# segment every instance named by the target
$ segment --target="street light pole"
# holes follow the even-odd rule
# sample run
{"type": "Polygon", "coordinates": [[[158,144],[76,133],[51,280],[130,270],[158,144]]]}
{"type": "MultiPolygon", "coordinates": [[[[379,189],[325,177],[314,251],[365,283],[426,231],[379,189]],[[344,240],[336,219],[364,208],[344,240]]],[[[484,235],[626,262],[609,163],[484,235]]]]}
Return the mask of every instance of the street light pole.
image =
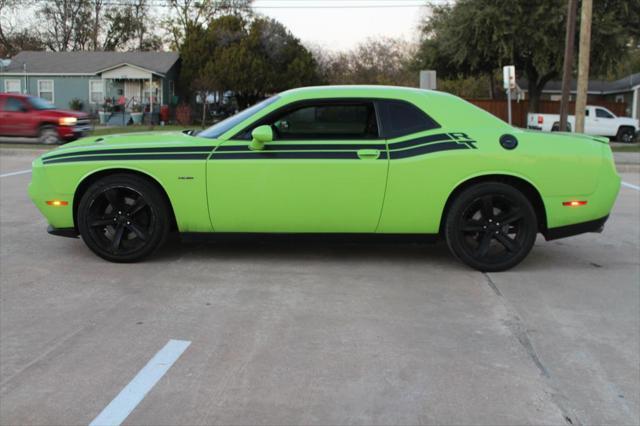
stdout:
{"type": "Polygon", "coordinates": [[[578,75],[576,102],[576,111],[575,115],[576,119],[576,132],[584,133],[585,115],[585,111],[587,99],[589,72],[590,48],[592,13],[592,0],[582,0],[579,54],[578,75]]]}
{"type": "Polygon", "coordinates": [[[568,104],[571,82],[571,74],[573,62],[574,44],[577,9],[577,0],[568,0],[567,22],[566,31],[564,57],[561,100],[560,109],[560,131],[567,131],[567,126],[568,104]]]}

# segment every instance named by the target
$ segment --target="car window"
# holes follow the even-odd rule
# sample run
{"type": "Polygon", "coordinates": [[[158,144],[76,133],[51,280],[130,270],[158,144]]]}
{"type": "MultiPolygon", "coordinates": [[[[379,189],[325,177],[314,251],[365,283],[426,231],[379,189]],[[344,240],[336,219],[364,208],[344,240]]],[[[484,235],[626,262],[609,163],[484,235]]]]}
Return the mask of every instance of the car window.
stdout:
{"type": "Polygon", "coordinates": [[[213,138],[217,138],[219,137],[243,121],[267,107],[279,99],[279,96],[273,96],[238,113],[221,121],[197,134],[198,137],[213,138]]]}
{"type": "Polygon", "coordinates": [[[597,108],[596,111],[596,117],[601,118],[614,118],[612,114],[611,114],[607,111],[603,109],[597,108]]]}
{"type": "Polygon", "coordinates": [[[55,105],[44,99],[35,97],[29,97],[29,102],[34,109],[41,110],[56,109],[55,105]]]}
{"type": "Polygon", "coordinates": [[[392,138],[419,132],[429,130],[440,127],[434,120],[421,110],[414,105],[407,102],[391,100],[392,101],[381,101],[379,102],[384,134],[385,138],[392,138]]]}
{"type": "Polygon", "coordinates": [[[4,105],[3,110],[7,112],[18,112],[22,111],[23,105],[22,100],[21,102],[18,98],[12,97],[8,97],[4,105]]]}
{"type": "Polygon", "coordinates": [[[307,105],[285,113],[270,123],[274,129],[275,139],[291,140],[346,139],[374,139],[379,137],[377,119],[373,103],[368,102],[360,103],[338,103],[334,104],[328,103],[323,103],[315,105],[307,105]]]}
{"type": "Polygon", "coordinates": [[[589,109],[585,109],[585,116],[587,116],[588,118],[590,111],[589,109]]]}

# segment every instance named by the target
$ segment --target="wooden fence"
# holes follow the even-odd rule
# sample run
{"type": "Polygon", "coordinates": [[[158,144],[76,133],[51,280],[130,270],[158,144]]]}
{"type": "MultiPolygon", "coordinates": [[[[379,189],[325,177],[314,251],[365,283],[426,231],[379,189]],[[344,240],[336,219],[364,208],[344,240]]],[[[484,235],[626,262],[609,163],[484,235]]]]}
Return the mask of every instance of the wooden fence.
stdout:
{"type": "MultiPolygon", "coordinates": [[[[507,106],[507,100],[475,99],[466,99],[471,103],[506,121],[508,117],[507,106]]],[[[527,123],[527,115],[529,104],[528,100],[523,101],[512,101],[512,122],[514,126],[522,127],[526,127],[527,123]]],[[[595,101],[588,104],[602,106],[619,116],[625,116],[626,103],[605,101],[595,101]]],[[[539,112],[547,114],[559,114],[560,105],[560,101],[540,101],[539,106],[539,112]]],[[[569,102],[569,114],[574,114],[575,108],[575,102],[569,102]]]]}

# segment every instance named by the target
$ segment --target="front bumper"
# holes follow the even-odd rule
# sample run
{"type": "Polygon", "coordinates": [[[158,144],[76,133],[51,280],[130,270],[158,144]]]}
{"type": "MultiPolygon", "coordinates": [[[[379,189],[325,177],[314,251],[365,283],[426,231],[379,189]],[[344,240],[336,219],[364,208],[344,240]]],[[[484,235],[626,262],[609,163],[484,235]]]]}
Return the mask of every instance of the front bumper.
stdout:
{"type": "Polygon", "coordinates": [[[80,123],[74,126],[58,126],[58,133],[61,138],[67,140],[74,140],[83,137],[89,133],[92,129],[90,123],[80,123]]]}
{"type": "Polygon", "coordinates": [[[79,233],[78,232],[75,228],[54,228],[53,226],[49,225],[47,229],[47,232],[52,235],[67,237],[72,238],[78,238],[79,233]]]}

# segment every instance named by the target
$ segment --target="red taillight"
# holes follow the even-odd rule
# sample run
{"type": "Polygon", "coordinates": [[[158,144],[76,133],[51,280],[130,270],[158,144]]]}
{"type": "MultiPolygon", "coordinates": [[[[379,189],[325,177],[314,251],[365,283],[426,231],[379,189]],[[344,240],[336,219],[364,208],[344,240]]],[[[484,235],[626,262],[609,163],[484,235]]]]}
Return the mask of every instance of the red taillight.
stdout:
{"type": "Polygon", "coordinates": [[[63,206],[67,206],[68,204],[68,202],[67,201],[57,200],[48,200],[50,201],[46,201],[46,203],[47,205],[56,207],[63,206]]]}
{"type": "Polygon", "coordinates": [[[544,118],[543,116],[539,115],[538,118],[538,124],[543,124],[544,118]]]}
{"type": "Polygon", "coordinates": [[[587,204],[587,201],[571,200],[573,201],[566,201],[562,203],[563,206],[567,206],[572,207],[582,206],[587,204]]]}

